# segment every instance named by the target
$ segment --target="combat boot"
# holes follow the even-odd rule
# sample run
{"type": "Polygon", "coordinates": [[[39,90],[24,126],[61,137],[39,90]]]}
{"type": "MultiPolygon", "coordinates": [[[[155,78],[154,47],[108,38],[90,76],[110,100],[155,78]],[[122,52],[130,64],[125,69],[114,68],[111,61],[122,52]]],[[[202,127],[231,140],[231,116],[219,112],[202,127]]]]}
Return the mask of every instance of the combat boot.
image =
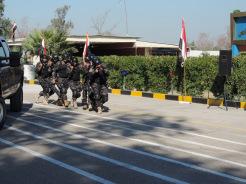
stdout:
{"type": "Polygon", "coordinates": [[[100,107],[97,108],[97,113],[100,114],[102,114],[102,108],[100,107]]]}
{"type": "Polygon", "coordinates": [[[35,103],[39,103],[39,100],[41,96],[39,94],[36,98],[35,103]]]}
{"type": "Polygon", "coordinates": [[[44,97],[43,101],[43,105],[48,105],[48,97],[44,97]]]}
{"type": "Polygon", "coordinates": [[[91,111],[93,111],[93,108],[91,104],[88,105],[88,110],[91,111]]]}
{"type": "Polygon", "coordinates": [[[83,110],[87,110],[89,108],[88,105],[89,104],[84,104],[83,106],[83,110]]]}
{"type": "Polygon", "coordinates": [[[61,99],[59,99],[54,103],[58,106],[63,106],[63,103],[61,99]]]}
{"type": "Polygon", "coordinates": [[[64,101],[64,105],[65,107],[69,107],[69,101],[65,100],[64,101]]]}
{"type": "Polygon", "coordinates": [[[73,105],[74,109],[77,109],[78,107],[76,99],[73,99],[73,105]]]}

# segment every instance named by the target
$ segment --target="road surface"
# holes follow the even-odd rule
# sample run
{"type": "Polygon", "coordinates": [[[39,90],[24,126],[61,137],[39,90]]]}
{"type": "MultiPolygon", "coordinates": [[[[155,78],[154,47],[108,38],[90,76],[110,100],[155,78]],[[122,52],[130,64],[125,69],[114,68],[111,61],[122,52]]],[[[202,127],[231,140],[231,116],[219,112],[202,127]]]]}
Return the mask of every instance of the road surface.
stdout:
{"type": "Polygon", "coordinates": [[[24,110],[20,113],[14,113],[8,112],[6,126],[0,133],[0,184],[52,184],[111,183],[133,184],[186,183],[246,183],[246,112],[241,109],[229,108],[229,112],[219,107],[209,107],[199,104],[181,104],[176,101],[160,101],[153,99],[138,97],[110,95],[110,100],[106,105],[110,108],[109,112],[98,114],[94,112],[83,111],[81,107],[78,109],[59,107],[52,104],[46,105],[33,103],[40,89],[39,85],[24,85],[24,110]]]}

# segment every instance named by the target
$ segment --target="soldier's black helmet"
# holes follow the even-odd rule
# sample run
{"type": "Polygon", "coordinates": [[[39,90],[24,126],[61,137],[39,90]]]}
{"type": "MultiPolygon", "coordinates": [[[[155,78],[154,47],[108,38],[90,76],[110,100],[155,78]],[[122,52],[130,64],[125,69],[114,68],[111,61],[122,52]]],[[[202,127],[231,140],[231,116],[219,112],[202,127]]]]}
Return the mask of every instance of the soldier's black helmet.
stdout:
{"type": "Polygon", "coordinates": [[[69,54],[68,53],[64,53],[63,56],[65,60],[68,60],[69,58],[69,54]]]}
{"type": "Polygon", "coordinates": [[[63,59],[62,55],[59,55],[58,58],[59,61],[63,61],[63,59]]]}
{"type": "Polygon", "coordinates": [[[78,63],[78,61],[77,57],[73,57],[72,60],[74,62],[78,63]]]}
{"type": "Polygon", "coordinates": [[[58,55],[54,55],[53,58],[54,63],[58,62],[59,60],[59,59],[58,55]]]}
{"type": "Polygon", "coordinates": [[[92,56],[91,60],[94,66],[100,65],[101,63],[100,59],[94,55],[95,56],[92,56]]]}
{"type": "Polygon", "coordinates": [[[45,56],[42,60],[43,63],[47,63],[48,61],[48,60],[45,56]]]}
{"type": "Polygon", "coordinates": [[[101,65],[103,63],[97,58],[94,63],[96,66],[101,65]]]}

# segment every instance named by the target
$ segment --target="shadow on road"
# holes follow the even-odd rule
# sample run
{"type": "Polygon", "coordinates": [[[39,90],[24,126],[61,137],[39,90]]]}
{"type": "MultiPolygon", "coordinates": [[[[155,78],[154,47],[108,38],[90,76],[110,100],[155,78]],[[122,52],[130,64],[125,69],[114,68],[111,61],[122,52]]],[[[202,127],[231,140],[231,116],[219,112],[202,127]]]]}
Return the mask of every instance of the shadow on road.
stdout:
{"type": "MultiPolygon", "coordinates": [[[[58,106],[54,114],[45,107],[35,107],[36,111],[32,110],[33,104],[24,104],[24,110],[20,113],[14,113],[8,112],[11,116],[20,117],[27,120],[53,127],[59,129],[65,129],[68,123],[76,124],[90,128],[91,130],[87,129],[79,128],[70,129],[71,132],[91,138],[113,143],[117,142],[117,139],[134,138],[145,132],[150,134],[149,137],[153,140],[157,137],[154,135],[158,132],[165,136],[176,137],[184,134],[183,131],[196,132],[201,132],[201,130],[191,127],[185,118],[181,117],[177,117],[175,121],[170,121],[164,116],[159,116],[151,114],[139,114],[137,115],[112,113],[113,118],[101,118],[93,113],[89,113],[93,116],[88,116],[72,112],[64,111],[58,106]],[[28,115],[28,112],[44,117],[57,120],[57,122],[28,115]],[[106,133],[114,133],[123,137],[115,137],[106,133]]],[[[128,150],[121,150],[117,148],[105,145],[97,146],[97,144],[85,139],[76,138],[59,132],[55,132],[45,128],[34,127],[16,120],[8,118],[6,124],[14,127],[16,126],[22,130],[27,131],[40,136],[52,138],[55,140],[62,140],[70,145],[103,155],[147,169],[162,173],[169,176],[193,183],[223,183],[233,183],[232,180],[222,180],[225,178],[212,175],[208,175],[208,173],[199,171],[191,167],[186,167],[180,163],[185,163],[194,166],[205,167],[214,166],[214,161],[210,159],[206,159],[206,161],[202,161],[191,155],[189,157],[174,153],[160,148],[131,141],[130,149],[136,150],[163,158],[163,160],[135,153],[128,150]]],[[[52,183],[60,183],[59,178],[48,172],[44,172],[46,167],[33,167],[39,164],[38,158],[32,157],[28,160],[21,160],[16,156],[5,154],[0,157],[0,168],[7,168],[9,164],[15,167],[12,171],[8,169],[0,173],[0,178],[4,175],[15,175],[19,182],[22,183],[22,177],[28,177],[28,172],[24,173],[24,176],[19,174],[11,174],[8,172],[18,172],[18,170],[32,168],[36,171],[40,172],[39,178],[48,177],[52,183]]],[[[79,153],[69,155],[66,149],[65,153],[63,147],[47,145],[48,151],[50,157],[59,159],[81,169],[86,170],[92,173],[100,173],[102,177],[107,178],[107,174],[101,172],[106,169],[101,165],[93,157],[82,157],[79,153]]],[[[7,128],[0,133],[1,138],[7,137],[15,143],[23,146],[34,145],[41,140],[29,138],[31,136],[22,136],[10,134],[7,128]]],[[[88,180],[75,175],[66,173],[62,170],[57,170],[54,165],[48,168],[53,168],[55,173],[63,179],[64,175],[68,175],[66,181],[69,183],[82,183],[80,182],[93,183],[88,180]]],[[[217,168],[217,171],[231,175],[245,177],[243,170],[232,166],[222,166],[217,168]]],[[[110,170],[111,176],[117,175],[117,166],[115,170],[110,170]]],[[[1,150],[8,149],[3,147],[1,150]]],[[[199,150],[202,154],[202,149],[199,150]]]]}

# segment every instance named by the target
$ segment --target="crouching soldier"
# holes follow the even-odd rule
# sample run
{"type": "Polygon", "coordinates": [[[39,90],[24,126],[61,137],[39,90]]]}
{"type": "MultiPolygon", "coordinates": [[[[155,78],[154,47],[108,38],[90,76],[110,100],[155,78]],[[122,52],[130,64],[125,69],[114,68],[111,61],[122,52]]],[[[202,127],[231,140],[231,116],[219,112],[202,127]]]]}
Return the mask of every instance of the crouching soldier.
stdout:
{"type": "Polygon", "coordinates": [[[58,101],[59,102],[61,101],[63,106],[68,107],[69,105],[69,103],[67,99],[67,91],[69,86],[69,82],[68,77],[69,79],[70,74],[72,71],[72,69],[65,59],[64,60],[62,56],[59,56],[59,61],[55,64],[53,74],[53,78],[56,78],[57,82],[57,85],[60,91],[60,95],[58,101]]]}
{"type": "Polygon", "coordinates": [[[46,56],[42,56],[40,60],[40,62],[38,62],[36,66],[35,71],[36,72],[38,76],[38,80],[43,90],[43,91],[40,92],[38,97],[36,101],[37,103],[39,99],[42,95],[44,97],[43,104],[47,105],[48,104],[48,100],[50,92],[50,87],[49,82],[50,78],[52,75],[52,68],[49,66],[47,57],[46,56]]]}
{"type": "Polygon", "coordinates": [[[94,58],[92,61],[93,65],[90,70],[89,72],[90,84],[92,91],[92,92],[90,95],[90,99],[92,107],[92,109],[93,109],[99,113],[103,113],[101,112],[104,111],[108,110],[102,105],[108,101],[108,95],[107,80],[108,72],[105,67],[106,66],[103,66],[101,62],[98,58],[94,58]]]}
{"type": "Polygon", "coordinates": [[[68,67],[71,67],[72,71],[69,78],[69,86],[72,92],[73,104],[72,104],[75,109],[77,109],[78,108],[77,103],[77,97],[78,99],[81,95],[82,88],[80,80],[81,66],[81,64],[79,64],[77,58],[72,58],[70,62],[70,66],[68,67]]]}
{"type": "Polygon", "coordinates": [[[82,65],[83,83],[82,101],[83,110],[85,110],[89,108],[89,100],[88,96],[90,92],[89,74],[89,71],[91,66],[90,62],[87,57],[86,61],[84,61],[82,65]]]}

